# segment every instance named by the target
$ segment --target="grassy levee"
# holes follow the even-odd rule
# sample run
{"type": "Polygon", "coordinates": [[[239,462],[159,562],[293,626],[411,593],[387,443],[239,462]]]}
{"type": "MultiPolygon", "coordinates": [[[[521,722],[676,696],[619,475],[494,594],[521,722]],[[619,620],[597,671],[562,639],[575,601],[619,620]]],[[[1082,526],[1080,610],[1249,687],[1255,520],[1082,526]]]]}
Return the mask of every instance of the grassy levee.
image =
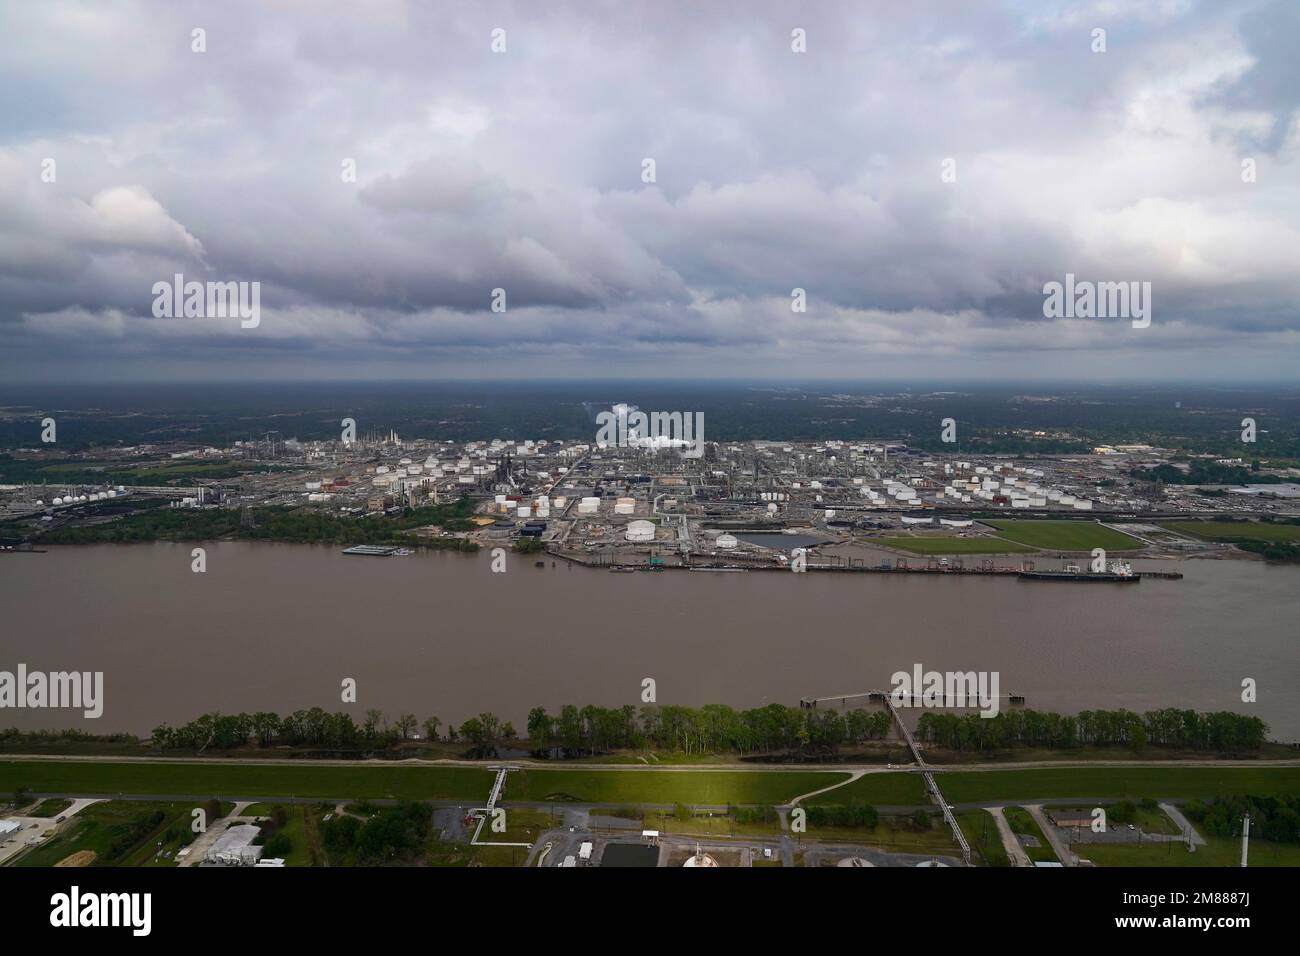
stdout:
{"type": "Polygon", "coordinates": [[[795,797],[848,779],[848,773],[836,771],[621,771],[569,769],[557,770],[528,769],[512,775],[507,784],[507,800],[640,804],[737,805],[771,805],[785,802],[795,797]]]}
{"type": "Polygon", "coordinates": [[[0,761],[0,792],[11,792],[22,786],[33,792],[91,795],[141,794],[215,796],[317,797],[425,799],[485,799],[495,775],[487,769],[451,767],[284,765],[174,763],[158,760],[144,762],[0,761]]]}
{"type": "Polygon", "coordinates": [[[1078,797],[1091,798],[1140,799],[1144,797],[1186,799],[1209,799],[1219,795],[1244,794],[1264,796],[1300,791],[1300,767],[1210,767],[1126,767],[1058,768],[938,773],[936,779],[945,797],[952,803],[969,803],[981,801],[1018,801],[1078,797]]]}
{"type": "MultiPolygon", "coordinates": [[[[91,795],[143,794],[374,799],[486,799],[495,775],[490,770],[465,767],[286,765],[175,763],[160,760],[143,762],[0,761],[0,793],[24,787],[33,792],[91,795]]],[[[610,803],[771,805],[847,779],[849,774],[839,771],[684,771],[565,769],[526,769],[510,776],[506,796],[509,800],[610,803]]]]}
{"type": "Polygon", "coordinates": [[[1300,541],[1300,525],[1274,524],[1258,522],[1171,521],[1159,523],[1161,527],[1205,540],[1216,541],[1251,540],[1284,542],[1293,541],[1300,541]]]}

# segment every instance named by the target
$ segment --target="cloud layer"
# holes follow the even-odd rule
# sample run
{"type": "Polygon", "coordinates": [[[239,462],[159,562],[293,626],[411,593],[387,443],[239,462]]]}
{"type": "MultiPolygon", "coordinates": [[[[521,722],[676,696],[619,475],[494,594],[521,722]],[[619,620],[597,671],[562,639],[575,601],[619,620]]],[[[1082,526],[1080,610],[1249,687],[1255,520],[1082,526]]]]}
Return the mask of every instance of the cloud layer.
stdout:
{"type": "Polygon", "coordinates": [[[973,5],[954,1],[925,4],[745,3],[13,4],[0,8],[0,101],[0,373],[9,379],[611,375],[1198,379],[1292,377],[1300,370],[1300,66],[1284,36],[1300,37],[1300,11],[1287,1],[1232,4],[1182,2],[973,5]],[[1087,280],[1152,282],[1155,320],[1144,330],[1121,320],[1045,320],[1042,287],[1069,272],[1087,280]],[[260,281],[263,320],[252,330],[233,319],[154,319],[151,286],[179,272],[196,281],[260,281]],[[791,311],[792,289],[806,289],[807,312],[791,311]],[[490,311],[495,288],[505,289],[507,312],[490,311]],[[805,31],[807,52],[792,51],[792,30],[805,31]]]}

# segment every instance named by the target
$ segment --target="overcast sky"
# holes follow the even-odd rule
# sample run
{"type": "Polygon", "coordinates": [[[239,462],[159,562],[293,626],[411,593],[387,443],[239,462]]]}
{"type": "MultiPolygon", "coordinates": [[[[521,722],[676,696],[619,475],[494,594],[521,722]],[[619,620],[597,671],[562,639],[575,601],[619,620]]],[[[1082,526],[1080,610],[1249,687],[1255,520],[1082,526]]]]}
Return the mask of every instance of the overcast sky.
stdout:
{"type": "Polygon", "coordinates": [[[0,373],[7,381],[469,377],[796,377],[1188,380],[1295,378],[1300,360],[1300,3],[1169,0],[1097,2],[624,2],[65,3],[0,2],[0,373]],[[1044,319],[1042,286],[1069,273],[1091,281],[1150,281],[1153,321],[1141,330],[1125,319],[1044,319]],[[177,273],[196,281],[259,281],[261,324],[244,329],[236,318],[154,318],[152,285],[177,273]],[[491,312],[492,289],[506,290],[506,313],[491,312]],[[807,312],[791,310],[793,288],[806,289],[807,312]],[[806,53],[792,51],[794,29],[806,31],[806,53]],[[194,52],[193,29],[205,30],[206,52],[194,52]],[[655,182],[642,181],[645,158],[655,160],[655,182]],[[493,30],[504,30],[505,52],[493,52],[493,30]],[[1243,160],[1254,160],[1255,182],[1243,182],[1243,160]]]}

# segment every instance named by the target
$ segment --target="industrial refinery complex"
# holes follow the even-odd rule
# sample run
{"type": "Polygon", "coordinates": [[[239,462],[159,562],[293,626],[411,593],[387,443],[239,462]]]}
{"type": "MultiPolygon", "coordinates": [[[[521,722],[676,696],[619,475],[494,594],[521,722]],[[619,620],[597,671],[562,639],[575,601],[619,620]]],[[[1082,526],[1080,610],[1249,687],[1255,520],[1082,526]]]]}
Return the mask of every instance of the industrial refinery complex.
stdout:
{"type": "MultiPolygon", "coordinates": [[[[166,484],[28,483],[0,486],[0,520],[6,521],[5,547],[32,546],[50,529],[111,523],[146,507],[194,509],[310,508],[340,516],[392,515],[468,498],[474,505],[473,529],[450,531],[435,525],[413,529],[418,539],[459,537],[478,545],[544,551],[567,560],[615,569],[819,569],[989,571],[1025,570],[1035,557],[1090,553],[1095,545],[1133,557],[1225,556],[1238,551],[1197,532],[1195,522],[1274,520],[1300,515],[1300,475],[1270,475],[1268,484],[1213,486],[1152,482],[1135,476],[1163,467],[1189,467],[1169,451],[1145,445],[1106,446],[1072,456],[980,456],[919,451],[900,441],[700,442],[701,454],[649,444],[610,445],[594,440],[485,440],[460,443],[405,439],[389,430],[347,441],[300,441],[273,436],[223,447],[145,446],[79,453],[84,474],[93,474],[99,460],[206,467],[232,466],[233,478],[170,479],[166,484]],[[1102,527],[1101,537],[1079,529],[1102,527]]],[[[46,449],[18,449],[14,457],[39,463],[46,449]]]]}

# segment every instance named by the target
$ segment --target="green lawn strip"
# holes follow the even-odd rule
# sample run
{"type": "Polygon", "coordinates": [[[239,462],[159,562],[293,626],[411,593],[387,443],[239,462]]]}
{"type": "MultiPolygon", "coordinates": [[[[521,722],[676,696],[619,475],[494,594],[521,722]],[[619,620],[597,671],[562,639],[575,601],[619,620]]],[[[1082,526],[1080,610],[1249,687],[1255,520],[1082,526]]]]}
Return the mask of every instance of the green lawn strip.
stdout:
{"type": "Polygon", "coordinates": [[[670,812],[651,812],[644,815],[643,828],[678,835],[707,836],[713,835],[742,836],[777,836],[782,832],[779,820],[738,823],[731,815],[720,812],[711,815],[697,814],[683,819],[670,812]]]}
{"type": "Polygon", "coordinates": [[[1300,767],[1126,767],[1058,768],[936,773],[936,781],[950,803],[1071,798],[1144,798],[1211,799],[1217,795],[1246,794],[1263,796],[1296,792],[1300,787],[1300,767]]]}
{"type": "Polygon", "coordinates": [[[874,827],[830,826],[815,826],[810,823],[806,834],[808,838],[830,844],[849,843],[891,852],[927,855],[960,856],[960,852],[947,825],[937,816],[931,817],[931,825],[926,828],[917,827],[908,817],[883,816],[874,827]]]}
{"type": "Polygon", "coordinates": [[[72,800],[61,798],[51,798],[42,801],[34,808],[25,814],[26,816],[47,818],[56,817],[72,805],[72,800]]]}
{"type": "Polygon", "coordinates": [[[782,803],[796,796],[848,779],[848,774],[841,772],[791,771],[617,771],[528,769],[511,775],[507,783],[507,798],[516,801],[540,801],[637,804],[740,805],[761,805],[782,803]]]}
{"type": "Polygon", "coordinates": [[[971,847],[976,861],[989,866],[1010,866],[1010,861],[1002,842],[996,821],[990,813],[983,809],[967,811],[956,814],[959,824],[971,847]]]}
{"type": "Polygon", "coordinates": [[[986,520],[981,522],[997,529],[1002,537],[1042,550],[1071,551],[1091,551],[1094,547],[1111,551],[1137,550],[1143,547],[1142,543],[1128,535],[1089,521],[986,520]]]}
{"type": "Polygon", "coordinates": [[[920,773],[898,772],[879,773],[868,773],[853,782],[802,801],[800,805],[848,805],[852,800],[878,806],[903,806],[924,805],[928,803],[920,773]]]}
{"type": "Polygon", "coordinates": [[[1277,541],[1281,542],[1300,541],[1300,525],[1277,524],[1261,522],[1174,521],[1176,522],[1161,522],[1160,527],[1197,538],[1210,541],[1227,542],[1239,540],[1277,541]]]}
{"type": "Polygon", "coordinates": [[[927,555],[1006,554],[1034,552],[1035,548],[999,537],[963,538],[952,536],[891,536],[864,539],[866,543],[927,555]]]}
{"type": "Polygon", "coordinates": [[[57,761],[0,761],[0,793],[22,787],[34,792],[113,795],[122,794],[331,797],[421,799],[485,799],[495,776],[487,769],[450,767],[281,765],[170,763],[163,761],[128,763],[57,761]]]}
{"type": "Polygon", "coordinates": [[[1013,832],[1017,834],[1035,837],[1039,845],[1035,847],[1021,844],[1032,862],[1060,862],[1057,857],[1041,828],[1028,811],[1020,807],[1005,807],[1004,814],[1013,832]]]}
{"type": "MultiPolygon", "coordinates": [[[[1241,847],[1240,839],[1209,836],[1205,846],[1199,846],[1191,853],[1182,842],[1170,843],[1145,842],[1141,844],[1098,844],[1080,843],[1073,846],[1076,854],[1098,866],[1137,867],[1239,867],[1241,847]]],[[[1300,846],[1268,842],[1251,837],[1248,860],[1250,867],[1279,866],[1300,867],[1300,846]]]]}
{"type": "Polygon", "coordinates": [[[316,825],[323,814],[317,807],[293,805],[287,808],[288,819],[283,827],[278,832],[283,834],[290,840],[290,849],[283,857],[286,867],[308,867],[313,865],[308,827],[316,825]]]}
{"type": "Polygon", "coordinates": [[[493,832],[491,817],[485,824],[479,839],[488,843],[523,842],[531,843],[536,841],[542,832],[557,827],[562,817],[558,812],[554,819],[550,811],[519,807],[502,807],[505,811],[505,822],[506,828],[504,832],[493,832]]]}

